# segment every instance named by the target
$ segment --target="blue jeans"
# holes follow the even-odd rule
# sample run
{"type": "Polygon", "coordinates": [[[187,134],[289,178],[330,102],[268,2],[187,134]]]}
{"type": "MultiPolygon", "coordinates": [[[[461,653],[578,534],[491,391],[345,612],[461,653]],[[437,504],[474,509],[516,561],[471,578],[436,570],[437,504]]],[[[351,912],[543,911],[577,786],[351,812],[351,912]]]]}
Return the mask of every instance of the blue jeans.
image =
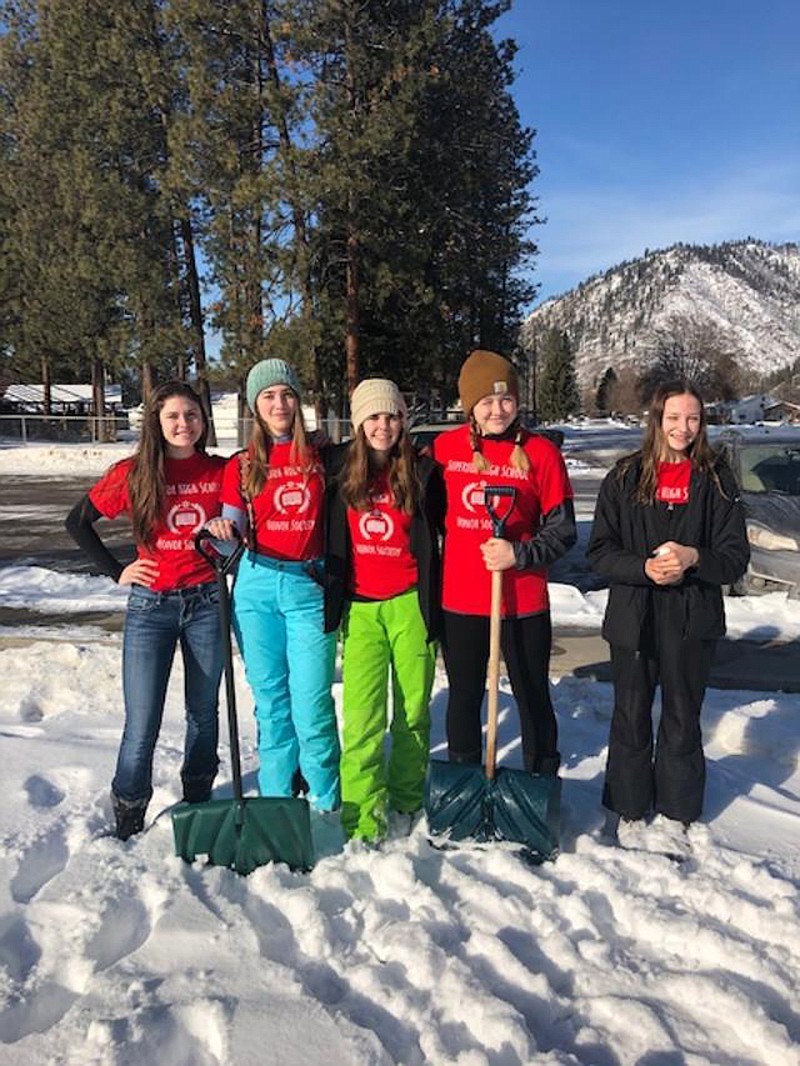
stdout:
{"type": "Polygon", "coordinates": [[[233,621],[248,680],[255,699],[259,758],[258,786],[262,796],[292,796],[292,775],[299,766],[309,786],[308,800],[319,810],[328,811],[338,808],[340,802],[339,769],[340,752],[335,707],[331,691],[335,668],[336,634],[324,632],[323,591],[297,562],[283,562],[249,552],[239,565],[233,595],[233,621]]]}
{"type": "Polygon", "coordinates": [[[154,751],[161,724],[169,677],[176,646],[180,643],[184,663],[186,723],[184,758],[181,774],[185,791],[198,787],[210,789],[218,767],[218,693],[222,669],[222,648],[216,583],[207,583],[168,592],[154,592],[142,586],[133,585],[129,598],[123,638],[123,687],[125,706],[125,724],[112,791],[127,803],[147,803],[152,795],[152,767],[154,751]]]}

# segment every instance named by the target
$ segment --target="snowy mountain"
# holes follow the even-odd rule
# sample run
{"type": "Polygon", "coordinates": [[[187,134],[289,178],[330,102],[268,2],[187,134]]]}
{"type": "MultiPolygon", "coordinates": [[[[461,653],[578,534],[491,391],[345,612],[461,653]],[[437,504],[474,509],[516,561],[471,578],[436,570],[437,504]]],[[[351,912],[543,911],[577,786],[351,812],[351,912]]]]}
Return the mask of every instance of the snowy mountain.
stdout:
{"type": "Polygon", "coordinates": [[[708,246],[678,244],[665,250],[647,251],[642,258],[626,262],[580,284],[576,289],[545,302],[530,315],[523,326],[522,344],[530,352],[543,331],[552,328],[566,331],[575,349],[577,373],[582,385],[594,384],[607,367],[642,366],[655,331],[666,330],[678,320],[713,328],[725,340],[743,368],[764,375],[791,363],[800,356],[800,244],[774,245],[751,239],[708,246]]]}

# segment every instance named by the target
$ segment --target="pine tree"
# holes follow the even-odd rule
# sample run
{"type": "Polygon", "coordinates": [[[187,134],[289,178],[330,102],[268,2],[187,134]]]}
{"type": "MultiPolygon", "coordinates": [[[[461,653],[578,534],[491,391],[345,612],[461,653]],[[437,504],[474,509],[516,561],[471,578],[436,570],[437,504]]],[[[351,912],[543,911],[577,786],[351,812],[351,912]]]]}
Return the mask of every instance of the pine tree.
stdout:
{"type": "Polygon", "coordinates": [[[542,340],[540,350],[540,372],[538,394],[538,413],[543,421],[559,421],[577,413],[580,408],[580,399],[577,383],[573,353],[567,333],[554,329],[546,330],[542,340]]]}
{"type": "Polygon", "coordinates": [[[186,339],[181,318],[172,225],[159,180],[164,165],[163,138],[142,74],[153,12],[150,0],[137,0],[122,11],[93,0],[53,0],[30,7],[28,24],[13,42],[17,56],[24,56],[27,78],[13,86],[13,119],[10,130],[10,197],[14,210],[8,238],[20,265],[19,303],[14,351],[20,366],[41,360],[61,376],[92,376],[98,413],[103,414],[103,384],[108,370],[119,373],[134,353],[146,363],[158,363],[171,375],[181,368],[186,339]]]}
{"type": "Polygon", "coordinates": [[[512,353],[521,308],[531,291],[517,274],[535,250],[525,236],[534,214],[528,186],[535,174],[531,132],[522,128],[512,96],[514,45],[493,40],[491,28],[510,0],[133,0],[123,9],[90,0],[20,0],[4,24],[16,64],[3,64],[3,100],[13,100],[0,168],[8,179],[7,254],[21,265],[2,324],[13,358],[80,374],[139,363],[145,391],[156,374],[186,374],[192,360],[204,379],[203,313],[197,255],[200,248],[215,295],[210,322],[222,332],[224,365],[240,382],[256,358],[281,354],[299,366],[321,412],[332,402],[343,409],[349,388],[364,374],[389,374],[408,390],[421,384],[452,394],[463,354],[477,344],[512,353]]]}
{"type": "Polygon", "coordinates": [[[611,413],[611,398],[614,384],[618,381],[618,377],[612,366],[610,366],[604,371],[597,388],[595,400],[595,406],[599,415],[605,416],[611,413]]]}

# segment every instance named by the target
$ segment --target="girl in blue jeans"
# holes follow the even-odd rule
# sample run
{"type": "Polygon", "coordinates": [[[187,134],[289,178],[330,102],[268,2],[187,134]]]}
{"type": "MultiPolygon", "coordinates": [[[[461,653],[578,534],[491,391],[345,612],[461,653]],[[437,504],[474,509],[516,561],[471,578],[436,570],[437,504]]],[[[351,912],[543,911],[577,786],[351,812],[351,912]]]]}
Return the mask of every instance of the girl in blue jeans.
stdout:
{"type": "Polygon", "coordinates": [[[171,382],[156,388],[147,405],[138,448],[134,456],[115,464],[71,511],[66,522],[67,530],[100,570],[131,589],[123,636],[123,682],[125,725],[112,786],[112,801],[118,838],[124,840],[143,829],[146,808],[152,794],[152,770],[154,751],[161,723],[172,660],[178,643],[183,654],[186,719],[184,758],[181,774],[185,802],[207,801],[218,767],[218,692],[222,667],[216,580],[211,567],[194,548],[194,534],[219,512],[224,459],[206,454],[207,420],[197,394],[184,382],[171,382]],[[93,527],[100,518],[112,519],[123,513],[130,515],[138,557],[125,567],[107,549],[93,527]]]}
{"type": "Polygon", "coordinates": [[[308,800],[318,812],[332,812],[340,807],[339,744],[332,688],[337,634],[324,632],[322,576],[324,473],[319,454],[306,435],[300,400],[300,384],[294,369],[281,359],[266,359],[253,366],[247,378],[247,399],[254,416],[252,440],[246,450],[230,458],[224,477],[222,517],[208,524],[212,535],[226,541],[241,533],[249,549],[240,561],[233,593],[233,622],[249,683],[255,699],[259,758],[258,785],[263,796],[292,796],[298,767],[308,786],[308,800]]]}

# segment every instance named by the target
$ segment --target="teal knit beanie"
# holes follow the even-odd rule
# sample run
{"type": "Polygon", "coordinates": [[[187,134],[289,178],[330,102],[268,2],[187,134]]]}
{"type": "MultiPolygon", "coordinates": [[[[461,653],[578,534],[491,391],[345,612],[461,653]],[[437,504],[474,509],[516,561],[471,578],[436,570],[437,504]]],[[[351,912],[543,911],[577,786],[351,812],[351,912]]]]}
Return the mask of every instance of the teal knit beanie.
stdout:
{"type": "Polygon", "coordinates": [[[257,398],[260,392],[273,386],[282,384],[290,387],[299,398],[301,394],[300,382],[296,372],[288,363],[281,359],[275,358],[269,358],[256,363],[249,371],[246,384],[246,394],[249,407],[255,414],[257,398]]]}

